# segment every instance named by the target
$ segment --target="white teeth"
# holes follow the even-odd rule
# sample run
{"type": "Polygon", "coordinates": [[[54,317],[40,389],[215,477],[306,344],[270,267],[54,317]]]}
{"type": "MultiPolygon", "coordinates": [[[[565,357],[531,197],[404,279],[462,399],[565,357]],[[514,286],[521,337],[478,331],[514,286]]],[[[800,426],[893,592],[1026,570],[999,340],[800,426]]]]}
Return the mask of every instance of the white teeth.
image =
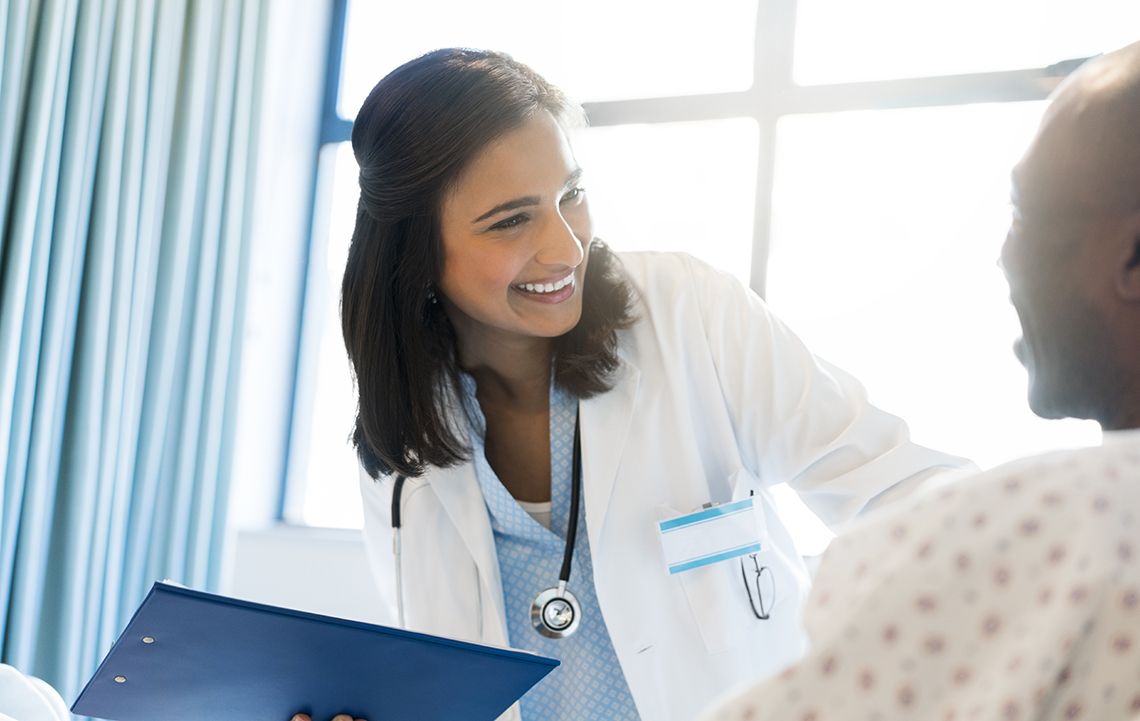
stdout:
{"type": "Polygon", "coordinates": [[[573,283],[574,279],[573,273],[565,278],[554,283],[538,284],[531,283],[521,284],[515,287],[532,293],[550,293],[561,289],[573,283]]]}

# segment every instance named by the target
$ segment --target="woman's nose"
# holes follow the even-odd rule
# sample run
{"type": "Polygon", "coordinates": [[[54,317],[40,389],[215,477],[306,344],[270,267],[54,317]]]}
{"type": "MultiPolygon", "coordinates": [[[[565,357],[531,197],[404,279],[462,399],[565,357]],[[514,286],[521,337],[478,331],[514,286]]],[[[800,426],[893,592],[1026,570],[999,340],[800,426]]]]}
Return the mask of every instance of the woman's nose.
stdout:
{"type": "Polygon", "coordinates": [[[535,256],[536,260],[541,264],[555,266],[577,267],[582,261],[584,254],[582,242],[577,236],[574,230],[565,218],[560,217],[552,223],[548,232],[543,234],[542,243],[535,256]]]}

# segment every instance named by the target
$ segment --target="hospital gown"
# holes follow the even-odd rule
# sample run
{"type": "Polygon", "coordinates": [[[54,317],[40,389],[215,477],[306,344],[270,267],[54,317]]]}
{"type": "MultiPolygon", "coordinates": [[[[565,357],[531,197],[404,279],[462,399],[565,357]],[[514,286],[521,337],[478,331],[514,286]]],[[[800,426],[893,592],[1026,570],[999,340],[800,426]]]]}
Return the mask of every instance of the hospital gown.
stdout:
{"type": "Polygon", "coordinates": [[[804,616],[813,647],[807,657],[775,678],[737,693],[705,716],[706,721],[964,721],[968,720],[1113,721],[1140,719],[1140,430],[1107,435],[1104,446],[1025,459],[924,494],[872,516],[835,541],[825,556],[804,616]]]}

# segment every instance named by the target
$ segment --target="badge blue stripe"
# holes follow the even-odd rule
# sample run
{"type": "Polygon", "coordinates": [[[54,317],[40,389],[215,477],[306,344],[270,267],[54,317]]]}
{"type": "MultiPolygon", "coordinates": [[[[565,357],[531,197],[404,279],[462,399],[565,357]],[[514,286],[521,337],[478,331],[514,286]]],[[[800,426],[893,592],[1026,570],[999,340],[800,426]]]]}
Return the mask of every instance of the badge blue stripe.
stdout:
{"type": "Polygon", "coordinates": [[[724,551],[700,557],[669,566],[669,573],[673,575],[711,564],[761,551],[761,543],[753,543],[724,551]]]}
{"type": "Polygon", "coordinates": [[[710,508],[691,514],[659,522],[660,533],[664,533],[722,516],[744,511],[752,507],[754,498],[750,497],[743,500],[710,508]]]}

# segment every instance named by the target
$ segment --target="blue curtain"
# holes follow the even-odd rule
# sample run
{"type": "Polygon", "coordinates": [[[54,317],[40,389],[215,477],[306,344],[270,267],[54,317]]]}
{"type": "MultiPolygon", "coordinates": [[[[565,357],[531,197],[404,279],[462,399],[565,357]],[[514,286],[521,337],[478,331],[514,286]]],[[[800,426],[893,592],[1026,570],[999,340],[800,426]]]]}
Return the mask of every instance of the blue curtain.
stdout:
{"type": "Polygon", "coordinates": [[[47,680],[71,701],[154,580],[167,577],[198,588],[216,588],[225,524],[248,243],[258,92],[265,39],[263,0],[0,0],[0,390],[0,659],[47,680]]]}

